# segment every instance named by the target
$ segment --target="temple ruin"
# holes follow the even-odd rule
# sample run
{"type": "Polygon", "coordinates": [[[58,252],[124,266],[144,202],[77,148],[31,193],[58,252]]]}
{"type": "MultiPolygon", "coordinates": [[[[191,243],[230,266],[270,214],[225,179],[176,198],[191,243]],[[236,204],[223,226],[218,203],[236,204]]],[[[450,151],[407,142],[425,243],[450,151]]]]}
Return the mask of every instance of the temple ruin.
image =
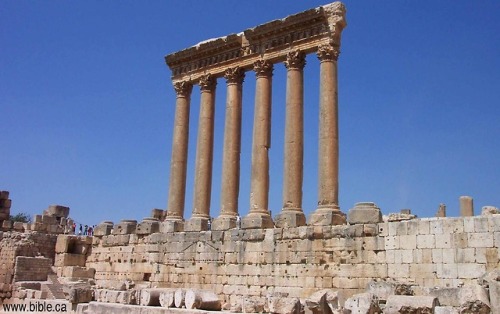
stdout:
{"type": "Polygon", "coordinates": [[[8,191],[0,191],[0,221],[2,228],[0,244],[0,300],[6,303],[43,301],[64,304],[75,313],[179,313],[223,310],[234,313],[500,313],[500,211],[495,206],[484,206],[480,215],[475,215],[472,197],[462,196],[459,200],[460,217],[446,217],[446,205],[440,204],[435,218],[418,218],[408,210],[384,216],[374,202],[358,202],[345,214],[340,210],[338,196],[339,151],[337,65],[340,52],[342,31],[346,25],[346,9],[342,3],[335,2],[233,34],[203,42],[164,57],[171,71],[176,98],[167,210],[153,209],[150,216],[139,222],[135,220],[106,221],[98,225],[92,237],[72,235],[69,207],[53,205],[31,223],[14,223],[8,219],[11,202],[8,191]],[[320,85],[319,96],[318,206],[307,220],[302,207],[303,159],[304,152],[303,97],[305,55],[315,53],[319,60],[320,85]],[[284,167],[282,209],[273,220],[268,205],[270,163],[268,153],[270,143],[273,78],[273,65],[283,62],[286,68],[286,93],[285,142],[284,167]],[[253,125],[251,188],[248,204],[238,204],[240,177],[242,98],[245,74],[254,70],[256,79],[253,125]],[[220,209],[210,208],[214,138],[215,91],[219,78],[227,83],[220,209]],[[193,212],[191,217],[185,217],[185,208],[189,122],[191,96],[196,85],[200,88],[200,107],[196,153],[193,212]],[[250,213],[239,220],[240,210],[247,205],[250,213]]]}

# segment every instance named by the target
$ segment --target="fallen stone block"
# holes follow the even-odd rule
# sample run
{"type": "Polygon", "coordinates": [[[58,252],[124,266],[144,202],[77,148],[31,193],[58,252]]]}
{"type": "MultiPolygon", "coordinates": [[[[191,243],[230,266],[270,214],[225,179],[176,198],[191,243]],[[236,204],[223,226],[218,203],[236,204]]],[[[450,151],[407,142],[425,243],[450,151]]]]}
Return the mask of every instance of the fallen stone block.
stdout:
{"type": "Polygon", "coordinates": [[[481,215],[484,216],[499,214],[500,214],[500,213],[499,209],[493,206],[483,206],[482,209],[481,215]]]}
{"type": "Polygon", "coordinates": [[[185,303],[186,309],[195,309],[215,311],[221,311],[221,302],[216,294],[211,291],[203,290],[187,289],[185,296],[185,303]]]}
{"type": "Polygon", "coordinates": [[[461,305],[459,312],[461,314],[487,314],[491,313],[491,311],[490,306],[481,301],[477,300],[473,301],[469,301],[461,305]]]}
{"type": "Polygon", "coordinates": [[[376,281],[370,281],[367,286],[366,291],[367,293],[371,293],[376,299],[383,300],[387,300],[388,297],[395,294],[397,284],[395,283],[383,281],[378,282],[376,281]]]}
{"type": "Polygon", "coordinates": [[[362,294],[357,294],[347,299],[343,307],[351,312],[349,313],[371,314],[381,313],[381,311],[377,301],[373,294],[369,293],[360,293],[362,294]]]}
{"type": "Polygon", "coordinates": [[[318,291],[314,293],[305,300],[305,304],[308,309],[314,314],[324,314],[331,313],[339,308],[338,292],[328,289],[324,289],[318,291]]]}
{"type": "Polygon", "coordinates": [[[299,298],[294,298],[278,296],[273,295],[268,297],[268,308],[270,313],[283,314],[298,314],[302,312],[302,307],[299,298]]]}
{"type": "Polygon", "coordinates": [[[439,302],[437,298],[432,296],[415,296],[397,295],[393,295],[388,297],[384,311],[384,314],[411,313],[415,313],[421,311],[418,313],[433,313],[435,307],[439,305],[439,302]]]}

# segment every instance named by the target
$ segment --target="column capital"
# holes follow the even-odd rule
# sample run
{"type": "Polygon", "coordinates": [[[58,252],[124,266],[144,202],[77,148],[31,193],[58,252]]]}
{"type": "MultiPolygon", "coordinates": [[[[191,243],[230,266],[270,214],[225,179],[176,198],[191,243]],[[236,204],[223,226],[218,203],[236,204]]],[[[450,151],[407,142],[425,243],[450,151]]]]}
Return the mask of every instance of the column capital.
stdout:
{"type": "Polygon", "coordinates": [[[272,63],[267,60],[261,60],[263,59],[259,60],[258,60],[253,63],[254,70],[256,73],[256,77],[267,77],[272,76],[274,67],[273,63],[272,63]]]}
{"type": "Polygon", "coordinates": [[[306,63],[305,57],[305,53],[299,50],[295,50],[287,53],[285,62],[284,63],[285,67],[289,70],[294,69],[298,70],[302,70],[304,67],[306,63]]]}
{"type": "Polygon", "coordinates": [[[340,54],[340,47],[336,45],[328,44],[323,44],[325,45],[320,45],[318,48],[317,55],[320,62],[327,61],[337,61],[340,54]]]}
{"type": "Polygon", "coordinates": [[[205,92],[209,91],[213,92],[215,89],[217,83],[216,78],[216,77],[211,74],[206,74],[202,76],[201,76],[199,81],[199,85],[201,90],[201,92],[205,92]]]}
{"type": "Polygon", "coordinates": [[[179,82],[175,82],[174,84],[174,88],[178,97],[189,97],[191,93],[192,89],[193,86],[191,82],[187,81],[181,81],[179,82]]]}
{"type": "Polygon", "coordinates": [[[235,67],[226,69],[224,74],[224,78],[225,78],[228,85],[233,84],[242,84],[244,80],[245,74],[245,70],[238,66],[235,67]]]}

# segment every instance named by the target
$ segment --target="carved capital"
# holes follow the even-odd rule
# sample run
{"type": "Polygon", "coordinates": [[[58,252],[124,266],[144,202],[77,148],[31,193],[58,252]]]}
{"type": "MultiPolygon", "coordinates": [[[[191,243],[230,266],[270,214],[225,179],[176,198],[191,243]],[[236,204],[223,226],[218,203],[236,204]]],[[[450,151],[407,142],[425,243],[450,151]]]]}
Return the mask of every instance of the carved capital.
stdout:
{"type": "Polygon", "coordinates": [[[189,97],[191,93],[193,85],[192,86],[191,82],[183,81],[178,82],[174,83],[174,88],[178,97],[189,97]]]}
{"type": "Polygon", "coordinates": [[[295,69],[302,70],[306,64],[305,55],[302,51],[298,50],[294,50],[287,53],[286,57],[286,61],[284,63],[285,67],[290,70],[291,69],[295,69]]]}
{"type": "Polygon", "coordinates": [[[245,75],[245,71],[241,68],[237,66],[237,67],[225,69],[224,78],[225,78],[228,85],[231,84],[242,84],[244,80],[245,75]]]}
{"type": "Polygon", "coordinates": [[[317,55],[320,62],[327,61],[337,61],[340,54],[340,47],[338,46],[326,44],[318,47],[317,55]]]}
{"type": "Polygon", "coordinates": [[[202,92],[207,91],[214,91],[217,83],[216,78],[211,74],[205,74],[207,75],[202,75],[199,80],[199,85],[202,92]]]}
{"type": "Polygon", "coordinates": [[[253,63],[255,74],[256,72],[256,77],[268,76],[272,76],[274,67],[272,63],[266,60],[258,60],[253,63]]]}

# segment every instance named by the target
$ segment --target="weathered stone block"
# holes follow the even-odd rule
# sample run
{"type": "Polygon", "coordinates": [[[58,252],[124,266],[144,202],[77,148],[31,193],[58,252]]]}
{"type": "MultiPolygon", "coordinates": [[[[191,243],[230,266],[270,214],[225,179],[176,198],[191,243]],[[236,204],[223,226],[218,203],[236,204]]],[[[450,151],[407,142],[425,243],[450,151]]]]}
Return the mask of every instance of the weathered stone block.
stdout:
{"type": "Polygon", "coordinates": [[[352,208],[348,211],[347,218],[347,222],[350,224],[370,224],[382,222],[382,214],[380,210],[375,203],[369,202],[362,202],[355,204],[354,208],[352,208]]]}
{"type": "Polygon", "coordinates": [[[142,222],[138,224],[136,230],[136,234],[143,235],[159,232],[159,227],[160,225],[158,219],[154,218],[145,218],[142,222]]]}
{"type": "Polygon", "coordinates": [[[306,218],[303,212],[301,211],[283,210],[281,213],[276,216],[275,221],[275,226],[279,228],[284,228],[297,227],[306,225],[306,218]]]}
{"type": "Polygon", "coordinates": [[[70,208],[65,206],[57,205],[50,205],[47,210],[44,211],[44,214],[47,215],[56,217],[60,218],[62,217],[66,218],[69,216],[70,208]]]}
{"type": "Polygon", "coordinates": [[[184,231],[205,231],[209,230],[209,219],[207,218],[198,217],[194,217],[184,222],[184,231]]]}
{"type": "Polygon", "coordinates": [[[0,200],[4,200],[9,198],[9,191],[0,191],[0,200]]]}
{"type": "Polygon", "coordinates": [[[114,226],[113,231],[113,235],[122,235],[131,234],[135,232],[136,231],[137,221],[135,220],[123,220],[114,226]]]}
{"type": "Polygon", "coordinates": [[[77,254],[62,253],[60,254],[56,254],[54,264],[54,266],[58,267],[67,266],[80,266],[84,267],[86,259],[85,255],[77,254]]]}
{"type": "Polygon", "coordinates": [[[163,220],[165,213],[165,211],[161,209],[154,208],[151,212],[151,217],[154,218],[158,219],[159,221],[163,220]]]}
{"type": "Polygon", "coordinates": [[[324,226],[337,225],[342,225],[346,224],[346,215],[339,210],[338,211],[332,210],[327,210],[319,209],[310,215],[309,220],[309,225],[320,225],[324,226]]]}
{"type": "Polygon", "coordinates": [[[112,230],[113,230],[113,223],[109,221],[106,221],[101,223],[94,229],[93,236],[100,237],[110,235],[112,230]]]}
{"type": "Polygon", "coordinates": [[[242,218],[241,225],[241,229],[261,229],[274,228],[274,223],[269,215],[256,215],[250,214],[242,218]]]}
{"type": "Polygon", "coordinates": [[[428,311],[433,312],[435,307],[439,305],[439,301],[436,297],[428,296],[415,296],[397,295],[393,295],[388,297],[384,311],[384,313],[391,314],[402,313],[401,311],[407,310],[420,311],[428,311]]]}
{"type": "Polygon", "coordinates": [[[62,273],[63,277],[76,278],[94,278],[95,274],[95,270],[94,268],[90,268],[88,269],[84,267],[76,266],[70,266],[68,267],[64,267],[62,273]]]}
{"type": "Polygon", "coordinates": [[[160,223],[160,231],[161,233],[180,232],[184,230],[184,221],[178,220],[166,220],[160,223]]]}
{"type": "Polygon", "coordinates": [[[211,228],[211,230],[218,231],[223,231],[236,228],[237,226],[237,217],[227,216],[222,216],[213,220],[211,228]]]}
{"type": "Polygon", "coordinates": [[[345,301],[344,308],[352,313],[377,313],[381,312],[377,302],[373,295],[370,293],[360,293],[362,294],[357,294],[351,297],[345,301]]]}

